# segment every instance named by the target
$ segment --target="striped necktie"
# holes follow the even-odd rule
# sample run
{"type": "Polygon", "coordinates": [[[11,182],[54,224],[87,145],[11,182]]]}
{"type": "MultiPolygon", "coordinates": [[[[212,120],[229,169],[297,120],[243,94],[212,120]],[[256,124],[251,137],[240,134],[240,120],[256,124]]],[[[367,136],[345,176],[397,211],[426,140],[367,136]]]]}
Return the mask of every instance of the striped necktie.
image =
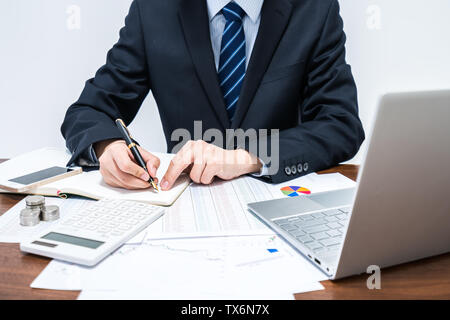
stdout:
{"type": "Polygon", "coordinates": [[[221,89],[224,97],[225,103],[230,120],[232,121],[235,113],[246,71],[246,43],[242,20],[246,13],[237,3],[231,2],[222,9],[222,13],[226,20],[226,24],[223,32],[218,73],[221,89]]]}

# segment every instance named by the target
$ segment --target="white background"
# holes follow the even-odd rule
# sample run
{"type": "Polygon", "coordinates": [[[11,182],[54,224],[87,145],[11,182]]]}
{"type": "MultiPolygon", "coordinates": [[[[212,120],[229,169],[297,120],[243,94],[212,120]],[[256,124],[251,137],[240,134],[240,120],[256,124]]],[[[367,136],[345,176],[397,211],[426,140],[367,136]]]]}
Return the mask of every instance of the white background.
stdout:
{"type": "MultiPolygon", "coordinates": [[[[79,96],[86,80],[94,75],[96,70],[105,62],[106,53],[118,39],[118,34],[132,0],[0,0],[0,108],[1,112],[0,137],[0,158],[9,158],[24,152],[46,146],[64,147],[64,141],[59,130],[66,110],[79,96]]],[[[369,131],[378,98],[385,92],[450,88],[450,0],[340,0],[342,13],[348,38],[347,57],[352,67],[358,85],[360,112],[366,131],[369,131]]],[[[154,151],[167,151],[158,112],[153,98],[149,95],[131,129],[144,147],[154,151]]],[[[360,153],[353,161],[360,162],[360,153]]]]}

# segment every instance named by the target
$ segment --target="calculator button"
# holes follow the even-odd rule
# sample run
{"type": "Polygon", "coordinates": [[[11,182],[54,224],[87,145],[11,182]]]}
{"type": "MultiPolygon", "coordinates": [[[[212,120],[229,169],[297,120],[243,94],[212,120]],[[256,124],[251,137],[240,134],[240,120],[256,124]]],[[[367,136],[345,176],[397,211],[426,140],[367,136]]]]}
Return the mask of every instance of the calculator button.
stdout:
{"type": "Polygon", "coordinates": [[[125,212],[120,215],[125,218],[130,218],[134,216],[134,215],[128,212],[125,212]]]}
{"type": "Polygon", "coordinates": [[[121,214],[122,213],[118,210],[114,210],[110,211],[110,214],[114,216],[117,216],[121,214]]]}
{"type": "Polygon", "coordinates": [[[135,225],[139,223],[139,221],[137,220],[131,219],[126,222],[132,225],[135,225]]]}
{"type": "Polygon", "coordinates": [[[87,230],[94,231],[99,227],[95,225],[90,225],[86,227],[87,230]]]}
{"type": "Polygon", "coordinates": [[[114,228],[118,226],[120,224],[116,222],[108,222],[106,225],[107,227],[114,228]]]}
{"type": "Polygon", "coordinates": [[[120,203],[120,201],[115,200],[113,201],[105,201],[103,204],[104,207],[110,209],[115,209],[120,203]]]}
{"type": "Polygon", "coordinates": [[[142,220],[146,219],[146,215],[140,214],[135,217],[136,218],[140,220],[142,220]]]}
{"type": "Polygon", "coordinates": [[[114,218],[114,221],[119,222],[124,222],[127,220],[125,218],[121,217],[118,217],[114,218]]]}
{"type": "Polygon", "coordinates": [[[149,215],[154,213],[156,209],[157,208],[151,207],[153,208],[148,208],[141,211],[142,214],[146,214],[149,215]]]}
{"type": "Polygon", "coordinates": [[[113,236],[120,236],[124,234],[124,232],[117,230],[114,231],[110,234],[113,236]]]}
{"type": "Polygon", "coordinates": [[[101,227],[96,230],[100,233],[107,233],[111,231],[113,229],[105,227],[101,227]]]}
{"type": "Polygon", "coordinates": [[[87,224],[82,222],[78,222],[74,224],[74,227],[80,228],[84,228],[87,224]]]}
{"type": "Polygon", "coordinates": [[[121,224],[118,228],[119,229],[117,230],[126,231],[132,228],[132,226],[127,224],[121,224]]]}

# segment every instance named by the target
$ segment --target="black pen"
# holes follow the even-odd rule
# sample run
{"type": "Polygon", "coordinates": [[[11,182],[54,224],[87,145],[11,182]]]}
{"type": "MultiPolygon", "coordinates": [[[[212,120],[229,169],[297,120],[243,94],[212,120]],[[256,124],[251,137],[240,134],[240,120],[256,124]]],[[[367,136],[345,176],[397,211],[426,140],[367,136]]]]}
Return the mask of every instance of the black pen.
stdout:
{"type": "Polygon", "coordinates": [[[152,185],[155,190],[159,192],[159,190],[155,182],[151,176],[147,168],[146,164],[141,155],[138,149],[136,144],[133,141],[129,131],[122,119],[116,119],[116,124],[124,139],[128,147],[131,151],[138,165],[140,166],[149,174],[150,178],[148,182],[152,185]]]}

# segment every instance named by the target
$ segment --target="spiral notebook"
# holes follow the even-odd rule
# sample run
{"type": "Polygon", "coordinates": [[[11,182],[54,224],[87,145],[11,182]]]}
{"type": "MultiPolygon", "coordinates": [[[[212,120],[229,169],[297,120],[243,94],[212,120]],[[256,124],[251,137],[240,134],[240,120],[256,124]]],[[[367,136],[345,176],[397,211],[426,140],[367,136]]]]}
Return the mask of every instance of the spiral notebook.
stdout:
{"type": "MultiPolygon", "coordinates": [[[[157,192],[152,189],[140,190],[128,190],[117,188],[113,188],[105,183],[99,171],[94,171],[86,172],[54,182],[27,191],[26,194],[34,194],[48,196],[76,195],[93,199],[100,199],[104,198],[121,199],[142,202],[163,206],[171,206],[190,184],[190,180],[188,176],[184,174],[178,179],[171,190],[157,192]]],[[[65,166],[69,160],[71,155],[67,151],[55,148],[44,148],[24,154],[0,164],[0,177],[5,178],[12,178],[54,166],[65,166]]],[[[162,161],[157,173],[157,177],[160,182],[167,169],[174,154],[152,153],[162,161]]],[[[9,193],[6,191],[0,190],[0,192],[9,193]]]]}

